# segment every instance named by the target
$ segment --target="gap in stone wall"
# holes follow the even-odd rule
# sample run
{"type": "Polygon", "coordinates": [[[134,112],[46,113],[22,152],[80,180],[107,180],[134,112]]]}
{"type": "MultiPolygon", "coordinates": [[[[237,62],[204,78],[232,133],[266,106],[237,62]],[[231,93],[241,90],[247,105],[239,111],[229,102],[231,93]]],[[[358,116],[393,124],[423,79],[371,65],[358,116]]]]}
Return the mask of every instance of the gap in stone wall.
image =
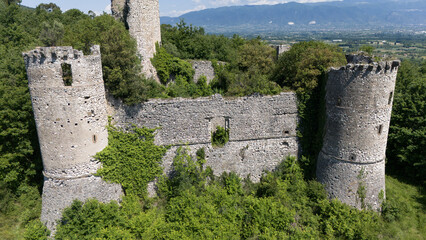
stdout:
{"type": "Polygon", "coordinates": [[[73,80],[71,64],[63,63],[61,65],[62,73],[62,77],[64,85],[65,86],[72,86],[73,80]]]}

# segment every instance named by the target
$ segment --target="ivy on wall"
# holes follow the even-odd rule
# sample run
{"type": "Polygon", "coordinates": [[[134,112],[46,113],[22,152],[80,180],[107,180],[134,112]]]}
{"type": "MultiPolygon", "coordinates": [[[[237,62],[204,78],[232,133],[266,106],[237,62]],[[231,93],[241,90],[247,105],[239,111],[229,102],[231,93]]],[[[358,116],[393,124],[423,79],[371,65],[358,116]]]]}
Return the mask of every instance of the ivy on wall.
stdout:
{"type": "Polygon", "coordinates": [[[98,170],[97,175],[101,176],[108,181],[121,184],[127,194],[134,194],[143,197],[147,195],[147,184],[158,176],[162,174],[162,168],[161,166],[162,158],[168,148],[161,146],[154,145],[154,131],[157,129],[141,128],[133,126],[129,129],[125,130],[110,125],[108,126],[109,138],[109,145],[102,151],[96,154],[95,158],[104,164],[102,168],[98,170]]]}

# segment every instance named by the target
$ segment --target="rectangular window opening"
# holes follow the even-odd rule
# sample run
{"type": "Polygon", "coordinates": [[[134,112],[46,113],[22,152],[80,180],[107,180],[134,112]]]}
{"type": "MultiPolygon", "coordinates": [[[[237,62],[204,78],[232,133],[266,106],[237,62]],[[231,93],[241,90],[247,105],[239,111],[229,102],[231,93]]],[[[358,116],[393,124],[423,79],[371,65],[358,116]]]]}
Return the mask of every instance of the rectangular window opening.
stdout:
{"type": "Polygon", "coordinates": [[[379,134],[381,134],[383,129],[383,125],[380,125],[378,131],[379,134]]]}
{"type": "Polygon", "coordinates": [[[62,75],[64,86],[72,86],[73,81],[71,65],[66,63],[62,63],[61,65],[62,71],[62,75]]]}
{"type": "Polygon", "coordinates": [[[97,142],[97,136],[95,135],[93,135],[93,140],[92,138],[94,144],[95,143],[97,142]]]}
{"type": "Polygon", "coordinates": [[[391,92],[389,96],[388,103],[389,106],[392,102],[393,96],[393,92],[391,92]]]}
{"type": "Polygon", "coordinates": [[[225,118],[225,130],[229,130],[230,128],[230,118],[225,118]]]}

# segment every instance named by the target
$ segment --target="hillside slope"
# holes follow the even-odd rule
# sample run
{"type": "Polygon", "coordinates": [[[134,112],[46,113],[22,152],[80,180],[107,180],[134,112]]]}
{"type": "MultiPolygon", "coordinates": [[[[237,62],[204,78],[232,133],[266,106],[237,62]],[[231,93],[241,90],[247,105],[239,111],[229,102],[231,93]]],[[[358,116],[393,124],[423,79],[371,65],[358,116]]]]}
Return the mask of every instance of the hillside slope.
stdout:
{"type": "Polygon", "coordinates": [[[162,23],[167,24],[173,24],[179,22],[181,18],[194,25],[205,27],[208,31],[244,28],[248,30],[274,30],[297,29],[301,30],[306,29],[334,29],[332,28],[345,29],[384,28],[388,27],[403,28],[426,25],[426,2],[418,0],[400,1],[385,1],[381,0],[375,1],[370,0],[364,1],[347,1],[342,1],[308,4],[304,4],[292,2],[291,3],[272,5],[257,5],[225,7],[210,9],[187,13],[177,18],[166,17],[162,17],[162,23]]]}

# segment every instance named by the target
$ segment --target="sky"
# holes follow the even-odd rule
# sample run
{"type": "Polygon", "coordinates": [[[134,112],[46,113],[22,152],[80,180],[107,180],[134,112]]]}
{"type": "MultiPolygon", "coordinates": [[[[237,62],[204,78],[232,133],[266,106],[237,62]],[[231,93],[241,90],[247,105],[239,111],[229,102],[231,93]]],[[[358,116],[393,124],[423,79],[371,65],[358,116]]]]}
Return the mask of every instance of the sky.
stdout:
{"type": "MultiPolygon", "coordinates": [[[[288,0],[159,0],[160,6],[160,16],[167,16],[176,17],[188,12],[193,11],[201,10],[209,8],[215,8],[225,6],[248,5],[273,4],[291,2],[288,0]]],[[[52,2],[59,6],[64,11],[74,8],[76,8],[86,13],[91,10],[97,14],[101,14],[104,12],[110,13],[110,0],[22,0],[22,5],[31,7],[35,7],[41,3],[48,3],[52,2]]],[[[292,0],[290,1],[303,3],[314,2],[321,2],[334,1],[332,0],[292,0]]]]}

